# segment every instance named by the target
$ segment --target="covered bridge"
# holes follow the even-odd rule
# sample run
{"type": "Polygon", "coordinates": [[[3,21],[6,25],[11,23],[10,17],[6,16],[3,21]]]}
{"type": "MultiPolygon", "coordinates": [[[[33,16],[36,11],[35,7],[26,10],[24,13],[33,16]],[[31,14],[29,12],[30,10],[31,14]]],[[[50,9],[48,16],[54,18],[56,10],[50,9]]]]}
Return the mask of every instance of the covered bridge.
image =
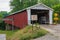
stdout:
{"type": "Polygon", "coordinates": [[[52,24],[53,22],[52,18],[53,10],[53,9],[41,3],[34,5],[30,7],[24,9],[13,13],[10,15],[9,15],[3,19],[8,19],[3,21],[5,21],[5,23],[6,23],[14,26],[18,28],[22,28],[26,26],[27,25],[29,25],[33,23],[37,23],[36,22],[40,24],[52,24]]]}

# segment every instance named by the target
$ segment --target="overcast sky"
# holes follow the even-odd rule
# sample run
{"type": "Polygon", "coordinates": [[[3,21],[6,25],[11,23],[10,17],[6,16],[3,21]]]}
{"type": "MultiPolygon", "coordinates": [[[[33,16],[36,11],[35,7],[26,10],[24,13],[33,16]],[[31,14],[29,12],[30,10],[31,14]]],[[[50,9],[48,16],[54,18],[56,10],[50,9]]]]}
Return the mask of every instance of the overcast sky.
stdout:
{"type": "Polygon", "coordinates": [[[9,4],[10,4],[9,1],[11,0],[0,0],[0,11],[8,11],[9,13],[10,9],[10,7],[9,4]]]}

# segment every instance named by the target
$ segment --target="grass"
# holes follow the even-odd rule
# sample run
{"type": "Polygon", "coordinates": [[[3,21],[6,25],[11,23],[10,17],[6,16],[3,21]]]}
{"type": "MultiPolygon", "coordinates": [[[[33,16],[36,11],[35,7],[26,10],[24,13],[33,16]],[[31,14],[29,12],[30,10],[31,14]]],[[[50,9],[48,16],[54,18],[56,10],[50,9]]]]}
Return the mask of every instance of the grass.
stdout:
{"type": "Polygon", "coordinates": [[[9,30],[9,31],[4,30],[0,30],[0,34],[6,34],[7,39],[11,37],[16,31],[17,33],[17,30],[12,30],[14,31],[9,30]]]}
{"type": "Polygon", "coordinates": [[[37,27],[33,27],[33,32],[32,30],[32,26],[27,26],[27,27],[20,30],[16,30],[10,31],[12,30],[8,31],[0,30],[0,34],[6,34],[7,38],[7,40],[28,40],[37,38],[43,36],[48,33],[46,30],[40,28],[40,29],[35,28],[37,27]]]}
{"type": "Polygon", "coordinates": [[[36,27],[33,28],[35,30],[32,31],[32,27],[30,26],[31,27],[27,27],[23,29],[22,28],[20,35],[21,33],[20,40],[28,40],[37,38],[45,35],[46,33],[47,35],[47,31],[43,29],[36,29],[36,27]]]}
{"type": "Polygon", "coordinates": [[[6,31],[4,30],[0,30],[0,34],[6,34],[6,31]]]}
{"type": "Polygon", "coordinates": [[[13,36],[15,37],[12,37],[12,40],[14,39],[14,40],[30,40],[30,39],[34,39],[43,36],[48,33],[48,32],[45,30],[44,29],[37,29],[36,27],[33,27],[33,31],[32,31],[32,26],[28,26],[26,28],[22,29],[15,33],[13,36]],[[17,38],[15,39],[15,38],[17,38]],[[15,35],[15,36],[14,35],[15,35]]]}
{"type": "Polygon", "coordinates": [[[12,30],[14,31],[10,30],[8,31],[6,31],[6,39],[9,40],[10,38],[10,36],[11,38],[13,34],[19,30],[12,30]]]}

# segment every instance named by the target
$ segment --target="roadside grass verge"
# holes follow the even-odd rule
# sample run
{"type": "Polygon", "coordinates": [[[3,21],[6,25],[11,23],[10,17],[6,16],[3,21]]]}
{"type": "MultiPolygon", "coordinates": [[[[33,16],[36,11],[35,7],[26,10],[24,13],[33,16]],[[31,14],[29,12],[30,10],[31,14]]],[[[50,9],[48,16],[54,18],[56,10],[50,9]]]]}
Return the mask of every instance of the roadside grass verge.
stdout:
{"type": "Polygon", "coordinates": [[[12,30],[14,31],[10,30],[8,31],[4,30],[0,30],[0,34],[6,34],[6,39],[10,38],[16,31],[17,33],[17,30],[12,30]]]}
{"type": "Polygon", "coordinates": [[[48,33],[46,30],[40,28],[40,30],[38,27],[38,29],[35,27],[34,26],[32,31],[32,26],[28,26],[20,30],[18,30],[15,34],[14,33],[10,39],[11,40],[29,40],[33,39],[44,36],[44,35],[48,33]]]}
{"type": "Polygon", "coordinates": [[[7,40],[29,40],[33,39],[44,36],[45,35],[49,32],[41,28],[38,28],[34,26],[32,31],[32,26],[28,26],[24,28],[19,30],[15,30],[11,31],[13,30],[8,31],[0,30],[0,34],[6,34],[6,36],[7,40]]]}

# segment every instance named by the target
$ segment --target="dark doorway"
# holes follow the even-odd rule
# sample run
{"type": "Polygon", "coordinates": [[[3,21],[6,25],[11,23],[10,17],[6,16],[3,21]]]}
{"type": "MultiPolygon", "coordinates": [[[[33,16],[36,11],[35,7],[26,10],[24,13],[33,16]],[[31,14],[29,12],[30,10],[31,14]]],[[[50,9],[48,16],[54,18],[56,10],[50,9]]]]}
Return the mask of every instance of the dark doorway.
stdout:
{"type": "Polygon", "coordinates": [[[36,22],[40,24],[49,24],[49,10],[43,10],[35,9],[31,9],[31,15],[37,15],[38,19],[39,20],[34,20],[32,21],[31,19],[31,23],[36,23],[36,22]]]}

